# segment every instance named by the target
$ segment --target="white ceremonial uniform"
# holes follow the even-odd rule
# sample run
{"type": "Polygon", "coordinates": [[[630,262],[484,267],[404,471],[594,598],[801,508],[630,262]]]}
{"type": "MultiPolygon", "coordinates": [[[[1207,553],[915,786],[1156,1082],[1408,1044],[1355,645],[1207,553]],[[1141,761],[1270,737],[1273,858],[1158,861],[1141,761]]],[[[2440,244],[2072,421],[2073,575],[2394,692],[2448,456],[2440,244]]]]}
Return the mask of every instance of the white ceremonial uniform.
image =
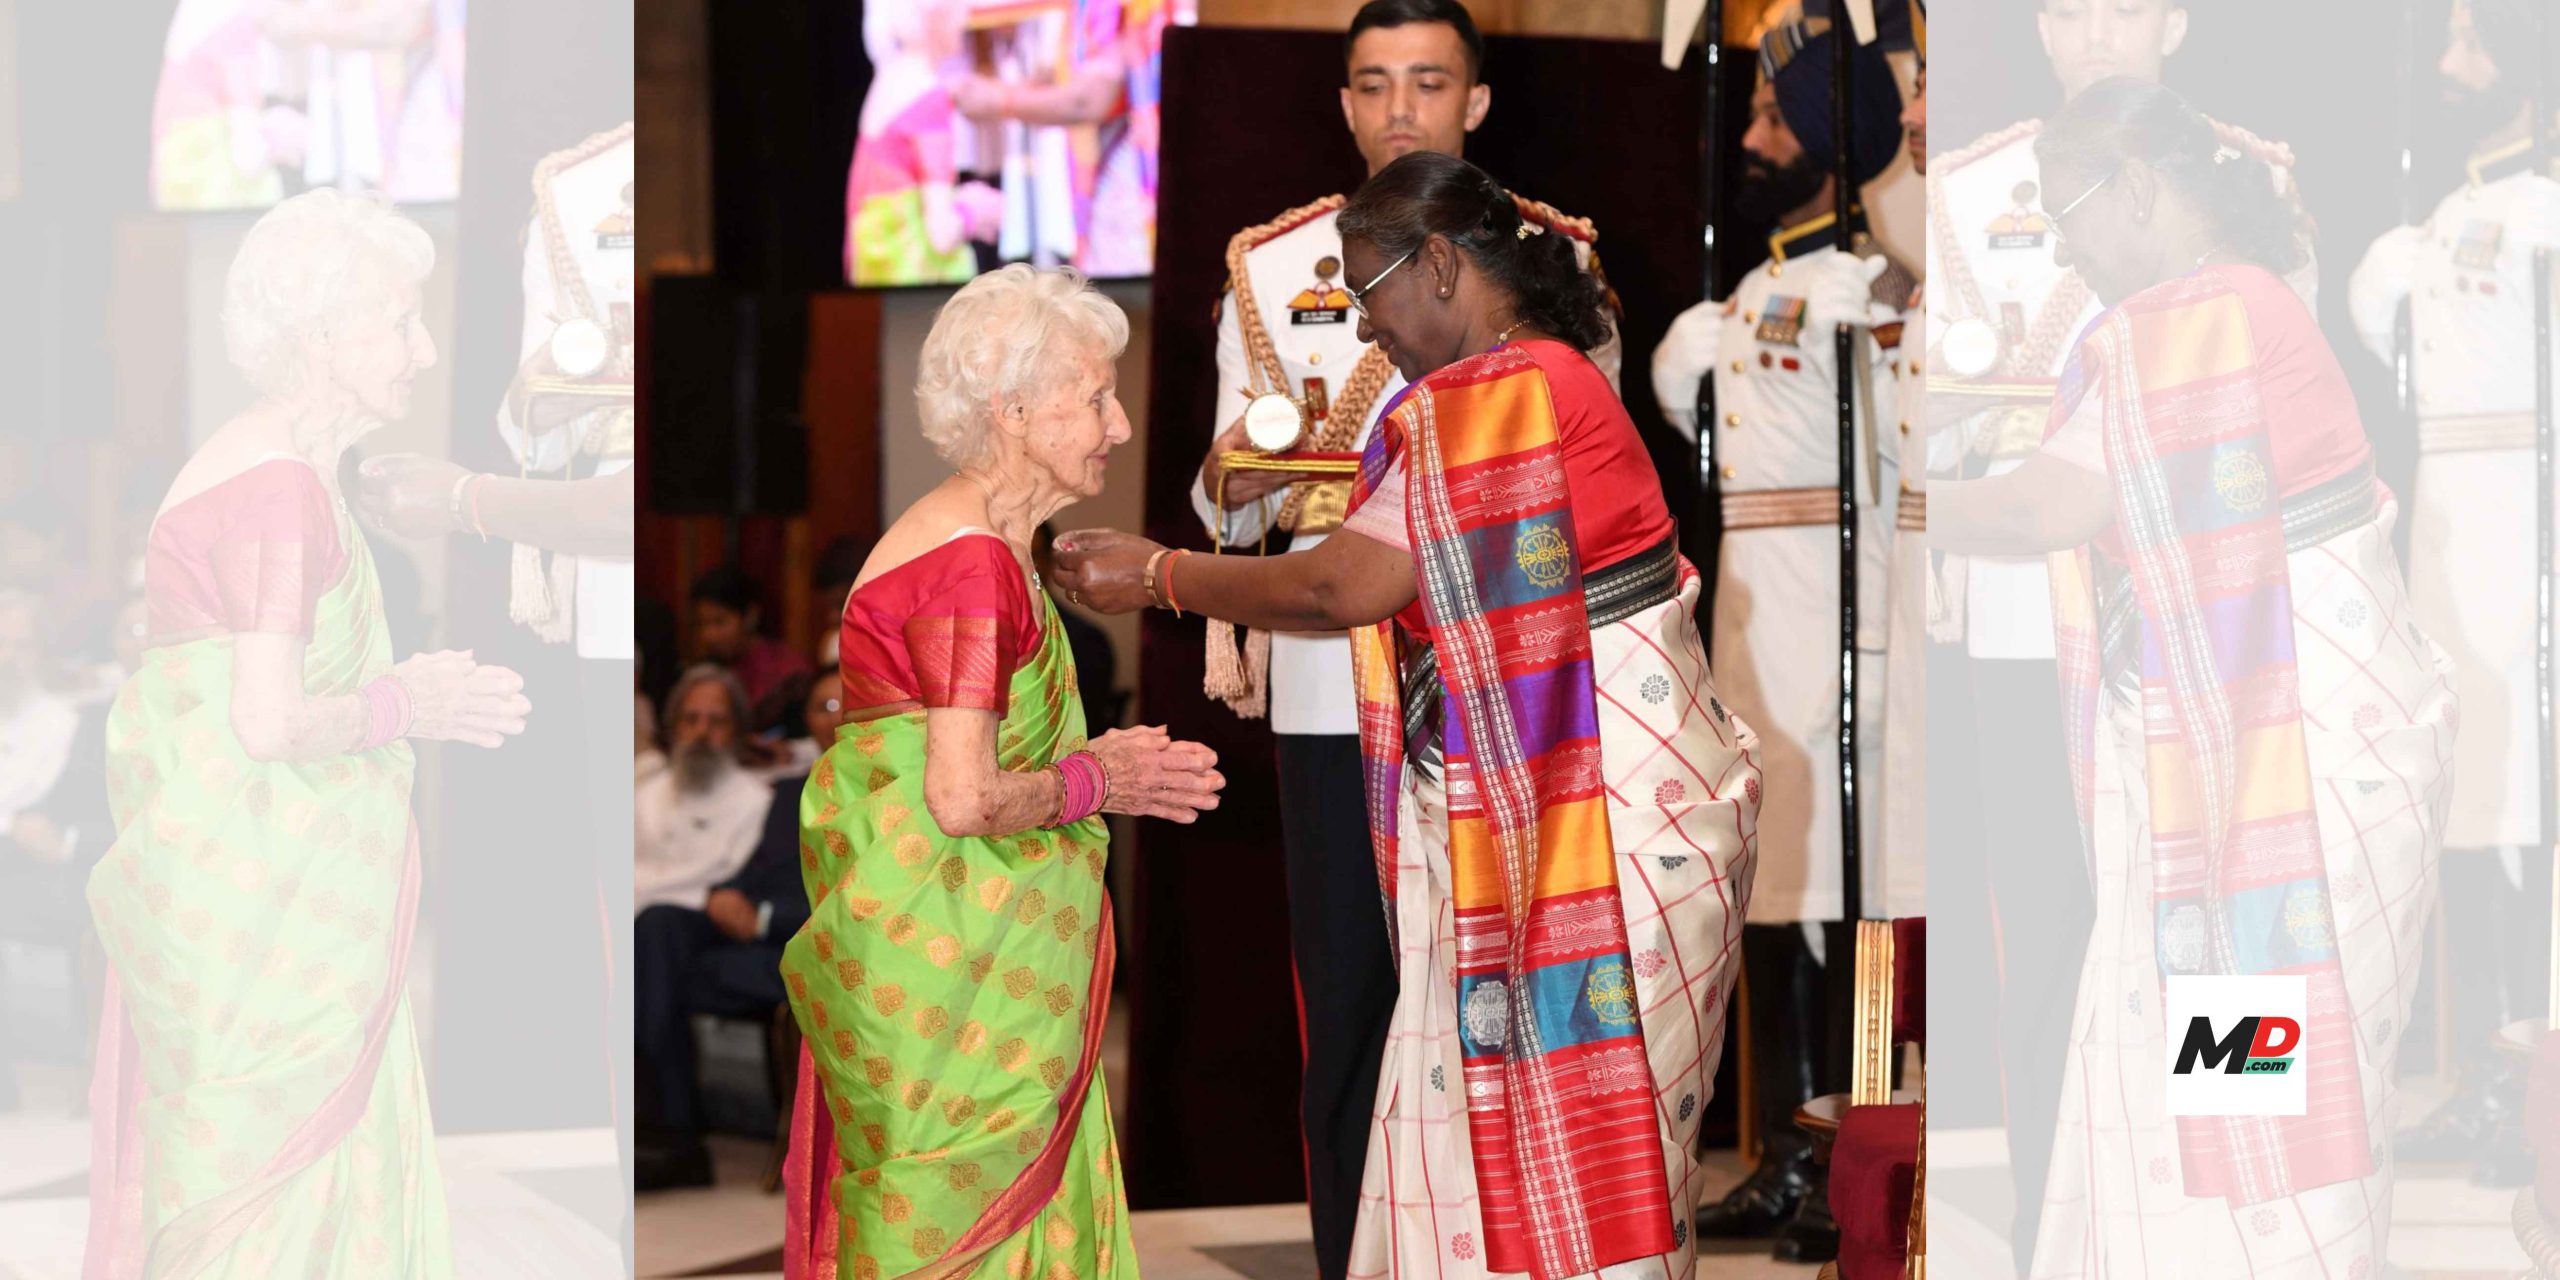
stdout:
{"type": "MultiPolygon", "coordinates": [[[[2033,146],[2041,122],[2030,120],[2001,129],[1931,161],[1927,182],[1930,234],[1925,274],[1933,353],[1940,333],[1961,322],[1980,322],[1998,336],[1998,361],[1986,375],[1943,382],[1973,394],[1996,394],[2008,403],[1966,415],[1958,438],[1982,464],[1979,475],[1998,475],[2014,468],[2041,443],[2058,377],[2077,339],[2102,308],[2076,272],[2055,263],[2054,236],[2042,210],[2067,204],[2081,192],[2043,192],[2033,146]]],[[[2049,587],[2042,557],[1972,555],[1964,558],[1963,627],[1968,653],[1978,659],[2052,660],[2054,656],[2049,587]]],[[[2225,145],[2273,165],[2278,183],[2291,190],[2290,152],[2229,124],[2214,123],[2225,145]]],[[[2317,262],[2308,261],[2286,280],[2316,311],[2317,262]]]]}
{"type": "MultiPolygon", "coordinates": [[[[1685,398],[1694,395],[1695,377],[1665,373],[1676,365],[1692,369],[1704,343],[1712,342],[1716,405],[1715,448],[1724,512],[1710,653],[1720,694],[1733,713],[1759,730],[1763,793],[1748,921],[1765,924],[1835,920],[1842,918],[1840,795],[1837,743],[1840,693],[1836,379],[1832,336],[1804,325],[1803,280],[1838,263],[1827,217],[1771,237],[1773,258],[1748,273],[1724,303],[1706,302],[1684,314],[1657,355],[1656,386],[1675,425],[1695,429],[1685,398]]],[[[1859,426],[1859,779],[1870,786],[1884,774],[1887,577],[1899,468],[1896,447],[1877,435],[1898,404],[1884,335],[1862,335],[1864,409],[1859,426]]],[[[1869,789],[1860,806],[1866,904],[1886,905],[1889,858],[1880,842],[1884,807],[1869,789]]],[[[1916,914],[1924,907],[1914,883],[1911,896],[1893,907],[1916,914]]]]}
{"type": "MultiPolygon", "coordinates": [[[[1358,320],[1347,294],[1342,277],[1342,246],[1336,223],[1343,198],[1336,195],[1284,215],[1243,256],[1254,300],[1289,382],[1283,387],[1264,387],[1247,353],[1234,289],[1221,298],[1217,336],[1218,391],[1211,435],[1232,424],[1255,394],[1276,392],[1329,408],[1339,401],[1344,384],[1370,344],[1360,340],[1358,320]]],[[[1358,727],[1349,642],[1340,632],[1277,632],[1271,637],[1269,714],[1273,733],[1356,736],[1358,727]]],[[[1195,476],[1190,499],[1202,526],[1227,545],[1258,543],[1279,516],[1286,490],[1219,516],[1204,483],[1195,476]]],[[[1522,200],[1523,216],[1574,237],[1578,257],[1588,270],[1594,259],[1587,225],[1532,201],[1522,200]]],[[[1406,384],[1392,369],[1348,449],[1365,450],[1382,410],[1406,384]]],[[[1590,357],[1617,387],[1621,346],[1616,333],[1590,357]]],[[[1323,542],[1325,532],[1295,532],[1287,550],[1304,551],[1323,542]]]]}
{"type": "Polygon", "coordinates": [[[711,889],[735,876],[745,865],[759,840],[773,797],[771,786],[744,768],[730,767],[707,792],[689,795],[680,788],[678,771],[671,766],[634,786],[634,911],[664,904],[703,910],[711,889]]]}
{"type": "Polygon", "coordinates": [[[1904,314],[1901,342],[1886,355],[1896,397],[1890,451],[1895,459],[1897,486],[1887,597],[1883,766],[1867,792],[1882,801],[1883,896],[1880,905],[1884,918],[1926,914],[1926,712],[1928,621],[1935,594],[1930,581],[1932,558],[1924,536],[1924,492],[1932,438],[1926,429],[1926,382],[1918,352],[1924,315],[1916,306],[1904,314]]]}
{"type": "MultiPolygon", "coordinates": [[[[540,213],[526,231],[523,267],[524,316],[519,360],[546,346],[561,323],[584,316],[627,341],[636,295],[632,195],[636,160],[632,126],[625,125],[554,158],[575,158],[551,174],[548,209],[577,269],[577,280],[556,279],[544,217],[540,213]],[[582,286],[591,309],[579,309],[567,291],[582,286]]],[[[513,454],[529,473],[574,480],[625,472],[633,463],[629,403],[583,414],[557,429],[528,441],[505,403],[499,409],[499,426],[513,454]]],[[[568,602],[578,655],[585,659],[634,659],[635,573],[631,557],[575,556],[574,594],[568,602]]],[[[616,355],[621,370],[597,375],[628,380],[632,374],[628,354],[616,355]]]]}
{"type": "Polygon", "coordinates": [[[2447,850],[2539,842],[2538,748],[2534,715],[2536,506],[2532,493],[2535,394],[2532,254],[2513,234],[2530,162],[2522,139],[2472,159],[2468,181],[2445,197],[2422,225],[2387,232],[2370,248],[2350,281],[2350,310],[2360,334],[2383,360],[2391,360],[2396,306],[2410,302],[2419,450],[2413,497],[2408,581],[2419,624],[2455,657],[2462,730],[2455,739],[2451,812],[2444,841],[2447,850]]]}

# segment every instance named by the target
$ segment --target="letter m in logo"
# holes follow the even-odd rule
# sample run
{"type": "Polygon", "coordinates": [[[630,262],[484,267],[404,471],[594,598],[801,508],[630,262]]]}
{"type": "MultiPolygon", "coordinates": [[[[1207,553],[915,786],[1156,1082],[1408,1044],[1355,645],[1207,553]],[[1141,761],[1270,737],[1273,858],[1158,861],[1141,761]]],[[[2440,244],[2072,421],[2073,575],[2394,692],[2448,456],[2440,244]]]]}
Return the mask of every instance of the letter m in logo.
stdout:
{"type": "Polygon", "coordinates": [[[2218,1067],[2226,1074],[2238,1075],[2243,1073],[2248,1057],[2248,1050],[2256,1040],[2259,1018],[2252,1016],[2242,1018],[2230,1034],[2217,1039],[2206,1016],[2198,1015],[2190,1019],[2180,1050],[2173,1067],[2173,1074],[2190,1075],[2200,1067],[2208,1071],[2218,1067]]]}

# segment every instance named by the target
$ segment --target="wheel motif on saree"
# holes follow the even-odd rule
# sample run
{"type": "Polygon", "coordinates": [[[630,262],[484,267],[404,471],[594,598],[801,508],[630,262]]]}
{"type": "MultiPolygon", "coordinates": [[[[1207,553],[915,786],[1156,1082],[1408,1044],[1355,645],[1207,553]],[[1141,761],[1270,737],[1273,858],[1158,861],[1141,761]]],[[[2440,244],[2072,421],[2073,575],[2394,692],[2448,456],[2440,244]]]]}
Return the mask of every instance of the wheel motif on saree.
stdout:
{"type": "Polygon", "coordinates": [[[2284,907],[2284,924],[2288,937],[2302,950],[2315,952],[2327,950],[2333,943],[2333,929],[2328,903],[2317,884],[2298,885],[2288,894],[2284,907]]]}
{"type": "Polygon", "coordinates": [[[1492,1050],[1499,1050],[1506,1042],[1510,1012],[1506,985],[1500,981],[1487,981],[1480,984],[1467,996],[1462,1013],[1467,1035],[1479,1045],[1492,1050]]]}
{"type": "Polygon", "coordinates": [[[1518,534],[1515,541],[1515,561],[1530,583],[1541,588],[1554,588],[1564,582],[1570,570],[1571,552],[1563,532],[1555,520],[1528,526],[1518,534]]]}
{"type": "Polygon", "coordinates": [[[2161,923],[2159,941],[2161,960],[2170,972],[2189,974],[2200,972],[2204,965],[2206,945],[2204,911],[2194,903],[2184,903],[2172,907],[2161,923]]]}
{"type": "Polygon", "coordinates": [[[1623,1025],[1631,1022],[1634,1014],[1636,995],[1634,978],[1624,962],[1612,959],[1594,968],[1586,981],[1586,1000],[1605,1025],[1623,1025]]]}
{"type": "Polygon", "coordinates": [[[2235,452],[2217,459],[2213,468],[2213,480],[2216,492],[2231,510],[2242,513],[2254,512],[2263,506],[2268,496],[2268,473],[2264,462],[2254,452],[2235,452]]]}

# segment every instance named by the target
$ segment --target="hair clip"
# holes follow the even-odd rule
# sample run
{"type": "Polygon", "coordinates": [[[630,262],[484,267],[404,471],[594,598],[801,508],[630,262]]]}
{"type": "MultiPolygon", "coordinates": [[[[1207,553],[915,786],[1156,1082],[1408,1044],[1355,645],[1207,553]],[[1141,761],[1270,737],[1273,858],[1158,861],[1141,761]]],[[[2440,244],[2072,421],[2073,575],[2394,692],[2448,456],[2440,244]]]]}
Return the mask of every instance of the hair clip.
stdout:
{"type": "Polygon", "coordinates": [[[1533,235],[1544,233],[1545,228],[1539,225],[1528,222],[1524,220],[1516,230],[1515,235],[1517,239],[1524,240],[1533,235]]]}

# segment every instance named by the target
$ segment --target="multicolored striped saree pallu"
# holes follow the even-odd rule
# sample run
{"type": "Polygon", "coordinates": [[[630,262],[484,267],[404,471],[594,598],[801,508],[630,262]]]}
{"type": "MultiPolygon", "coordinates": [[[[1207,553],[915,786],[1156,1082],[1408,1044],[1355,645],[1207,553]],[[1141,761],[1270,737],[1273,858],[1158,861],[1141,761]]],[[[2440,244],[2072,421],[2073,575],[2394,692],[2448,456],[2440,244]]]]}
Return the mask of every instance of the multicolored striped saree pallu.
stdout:
{"type": "MultiPolygon", "coordinates": [[[[1365,501],[1400,450],[1405,459],[1407,522],[1445,696],[1440,743],[1446,771],[1467,1110],[1489,1269],[1563,1278],[1672,1250],[1671,1215],[1601,779],[1589,625],[1558,425],[1546,380],[1528,354],[1507,346],[1445,367],[1407,389],[1371,442],[1352,505],[1365,501]]],[[[1370,820],[1385,898],[1395,900],[1396,816],[1405,752],[1394,621],[1352,632],[1370,820]]]]}

